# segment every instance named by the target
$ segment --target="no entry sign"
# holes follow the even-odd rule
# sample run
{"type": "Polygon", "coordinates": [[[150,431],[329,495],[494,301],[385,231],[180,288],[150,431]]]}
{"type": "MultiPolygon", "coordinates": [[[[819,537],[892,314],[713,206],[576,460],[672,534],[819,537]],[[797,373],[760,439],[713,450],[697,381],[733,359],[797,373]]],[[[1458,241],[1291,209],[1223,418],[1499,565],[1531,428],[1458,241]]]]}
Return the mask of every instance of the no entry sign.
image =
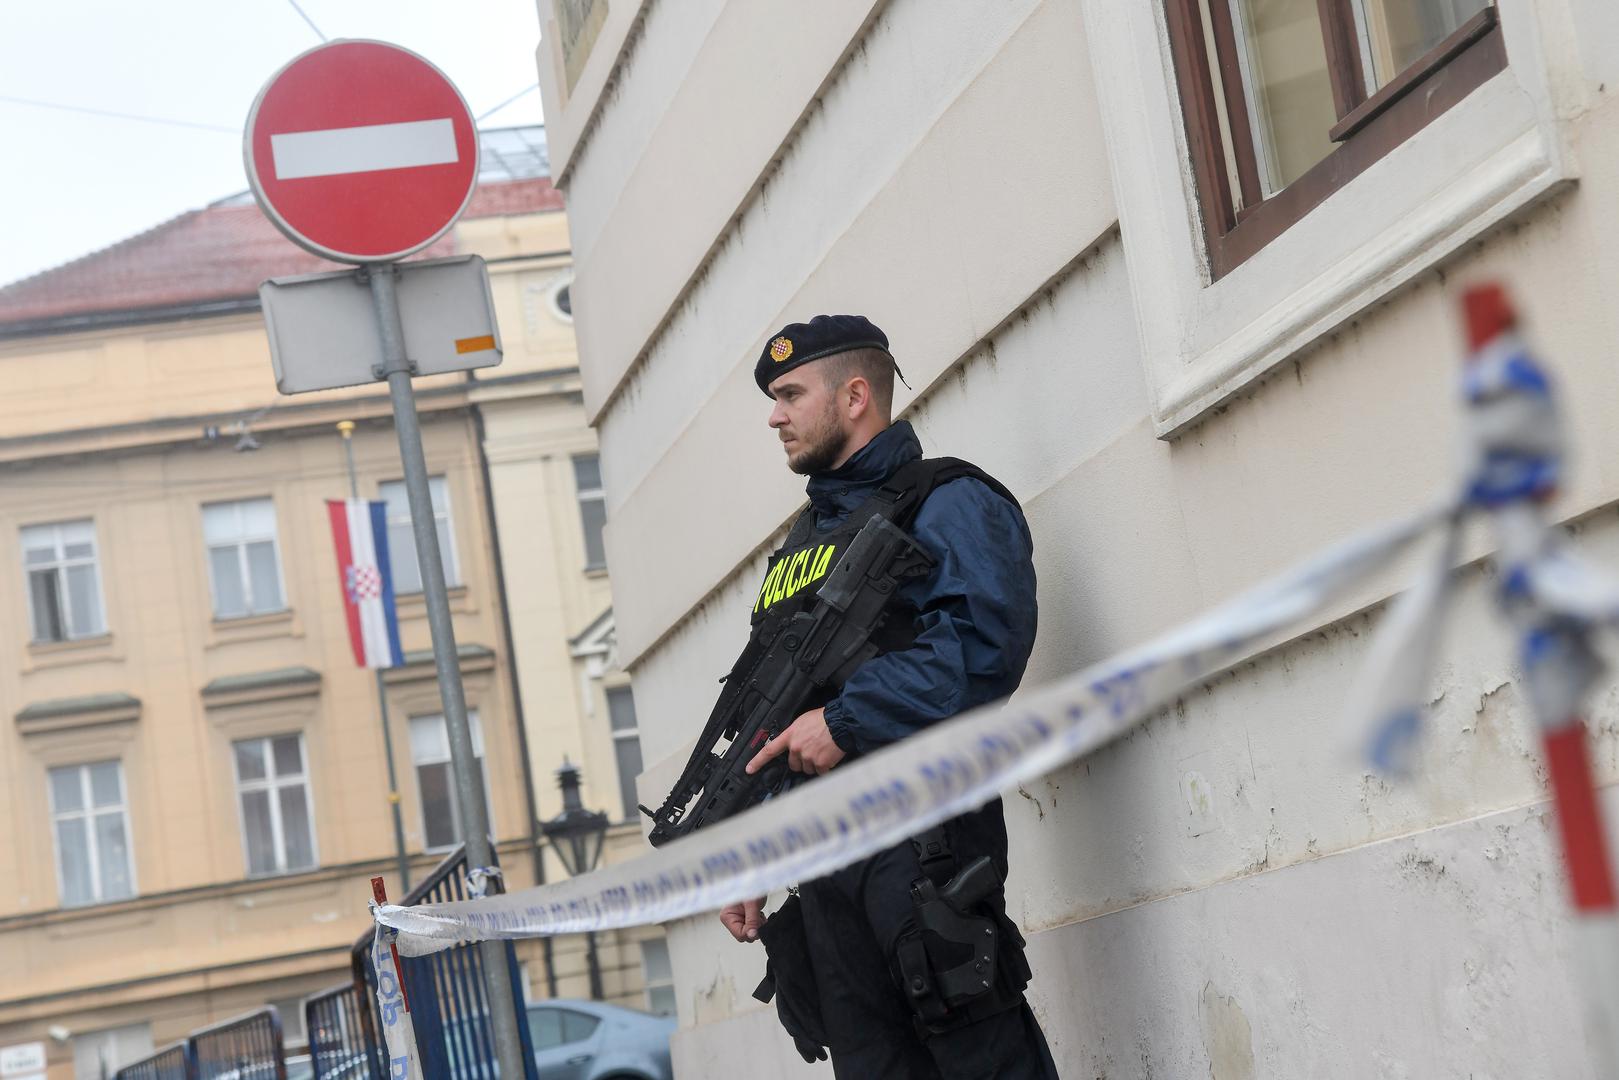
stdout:
{"type": "Polygon", "coordinates": [[[268,81],[251,107],[244,138],[244,156],[249,183],[262,208],[290,239],[318,255],[344,262],[366,263],[393,261],[422,249],[444,234],[465,208],[477,183],[478,149],[475,122],[460,92],[436,66],[409,50],[377,41],[339,40],[313,48],[291,61],[268,81]]]}

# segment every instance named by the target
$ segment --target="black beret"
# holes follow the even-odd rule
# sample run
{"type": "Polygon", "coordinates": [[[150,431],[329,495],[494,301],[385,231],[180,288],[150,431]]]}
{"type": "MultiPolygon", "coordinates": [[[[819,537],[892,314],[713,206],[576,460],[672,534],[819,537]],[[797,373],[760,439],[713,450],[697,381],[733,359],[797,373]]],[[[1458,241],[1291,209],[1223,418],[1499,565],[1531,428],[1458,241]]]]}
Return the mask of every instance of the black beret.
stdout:
{"type": "Polygon", "coordinates": [[[859,315],[817,315],[808,322],[790,324],[771,337],[762,350],[755,368],[755,380],[761,390],[769,397],[768,385],[783,374],[813,360],[858,349],[873,348],[889,353],[889,343],[885,334],[866,317],[859,315]]]}

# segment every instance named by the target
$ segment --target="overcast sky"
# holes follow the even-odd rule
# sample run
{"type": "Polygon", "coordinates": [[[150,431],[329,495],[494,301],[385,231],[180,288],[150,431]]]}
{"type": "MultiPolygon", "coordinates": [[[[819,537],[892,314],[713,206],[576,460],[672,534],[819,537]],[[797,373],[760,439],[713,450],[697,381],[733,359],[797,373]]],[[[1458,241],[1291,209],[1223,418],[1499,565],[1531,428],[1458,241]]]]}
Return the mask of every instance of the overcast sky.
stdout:
{"type": "MultiPolygon", "coordinates": [[[[7,0],[0,9],[0,285],[86,254],[245,187],[240,134],[249,106],[268,76],[297,54],[321,41],[289,0],[54,0],[50,3],[7,0]],[[197,128],[113,118],[19,103],[15,99],[182,121],[197,128]]],[[[539,33],[535,0],[296,0],[327,38],[366,37],[398,43],[431,59],[456,82],[477,116],[536,83],[534,55],[539,33]]],[[[484,127],[537,123],[543,118],[537,89],[482,121],[484,127]]]]}

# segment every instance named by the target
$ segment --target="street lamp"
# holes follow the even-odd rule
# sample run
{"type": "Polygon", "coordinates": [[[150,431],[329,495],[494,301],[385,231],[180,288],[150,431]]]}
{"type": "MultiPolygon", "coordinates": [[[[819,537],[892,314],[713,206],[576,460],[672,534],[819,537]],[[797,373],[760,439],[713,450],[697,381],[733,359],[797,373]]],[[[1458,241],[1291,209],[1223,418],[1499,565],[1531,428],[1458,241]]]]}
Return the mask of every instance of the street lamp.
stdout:
{"type": "MultiPolygon", "coordinates": [[[[581,771],[565,758],[564,764],[557,772],[558,782],[563,798],[563,809],[557,816],[541,824],[541,829],[571,878],[595,869],[602,853],[609,824],[609,815],[601,811],[589,811],[583,808],[580,790],[581,771]]],[[[587,931],[586,938],[590,993],[591,1000],[601,1000],[603,996],[601,975],[594,934],[587,931]]]]}

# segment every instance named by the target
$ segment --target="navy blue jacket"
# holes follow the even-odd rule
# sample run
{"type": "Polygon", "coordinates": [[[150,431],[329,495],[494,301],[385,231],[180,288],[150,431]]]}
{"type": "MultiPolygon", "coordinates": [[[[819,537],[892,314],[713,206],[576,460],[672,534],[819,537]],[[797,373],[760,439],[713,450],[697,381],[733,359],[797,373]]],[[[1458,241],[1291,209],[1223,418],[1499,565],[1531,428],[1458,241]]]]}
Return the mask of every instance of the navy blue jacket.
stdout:
{"type": "MultiPolygon", "coordinates": [[[[868,752],[970,708],[1005,697],[1017,689],[1032,649],[1037,623],[1036,583],[1030,533],[1021,511],[975,478],[958,478],[935,489],[919,509],[910,532],[939,563],[928,576],[904,584],[899,595],[916,608],[918,637],[910,648],[884,654],[859,667],[824,711],[832,739],[848,753],[868,752]]],[[[818,531],[831,530],[901,465],[923,455],[910,422],[900,421],[888,427],[838,469],[810,477],[807,488],[818,531]]]]}

